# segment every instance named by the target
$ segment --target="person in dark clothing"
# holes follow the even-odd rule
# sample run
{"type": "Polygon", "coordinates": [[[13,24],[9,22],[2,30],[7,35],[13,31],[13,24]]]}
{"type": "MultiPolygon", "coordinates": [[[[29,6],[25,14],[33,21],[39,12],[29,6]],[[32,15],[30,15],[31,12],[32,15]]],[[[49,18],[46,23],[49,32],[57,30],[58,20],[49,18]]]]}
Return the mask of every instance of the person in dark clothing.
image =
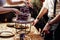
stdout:
{"type": "MultiPolygon", "coordinates": [[[[43,31],[44,32],[47,34],[49,34],[49,31],[52,25],[58,23],[59,23],[59,24],[56,29],[55,32],[54,37],[55,35],[55,40],[59,40],[60,38],[60,17],[59,19],[60,15],[59,13],[58,15],[55,16],[57,17],[55,17],[51,20],[48,22],[47,23],[44,28],[43,31]]],[[[48,36],[47,38],[49,39],[48,36]]],[[[50,34],[50,36],[51,36],[51,35],[50,34]]],[[[51,38],[51,40],[52,40],[52,39],[51,38]]]]}
{"type": "MultiPolygon", "coordinates": [[[[55,9],[56,9],[56,14],[54,14],[54,8],[55,6],[54,5],[55,0],[46,0],[44,1],[42,9],[41,10],[36,18],[34,21],[34,25],[39,21],[39,19],[41,19],[42,16],[45,15],[48,10],[48,18],[50,19],[48,21],[53,19],[54,20],[54,19],[58,14],[60,14],[60,5],[59,4],[60,4],[60,0],[58,0],[56,1],[58,3],[56,4],[56,8],[55,9]]],[[[46,40],[60,40],[59,37],[58,38],[54,37],[55,31],[57,27],[59,26],[59,23],[55,24],[52,25],[51,28],[49,27],[46,28],[44,27],[44,29],[43,30],[51,29],[49,31],[50,31],[50,33],[48,32],[49,33],[48,35],[46,34],[45,38],[46,37],[46,40]],[[47,37],[46,37],[47,36],[47,37]]],[[[55,32],[58,34],[56,36],[60,33],[58,32],[60,30],[60,28],[58,28],[58,31],[55,32]]],[[[59,35],[60,36],[60,35],[59,35]]]]}

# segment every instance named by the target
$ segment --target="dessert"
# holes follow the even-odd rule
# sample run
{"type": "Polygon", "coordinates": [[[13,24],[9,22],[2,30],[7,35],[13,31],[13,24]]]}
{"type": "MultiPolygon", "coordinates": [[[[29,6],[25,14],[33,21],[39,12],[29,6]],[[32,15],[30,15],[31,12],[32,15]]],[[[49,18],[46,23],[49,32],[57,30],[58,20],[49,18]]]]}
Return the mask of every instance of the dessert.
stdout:
{"type": "Polygon", "coordinates": [[[31,14],[27,13],[22,13],[18,15],[17,20],[25,21],[29,21],[31,18],[31,14]]]}

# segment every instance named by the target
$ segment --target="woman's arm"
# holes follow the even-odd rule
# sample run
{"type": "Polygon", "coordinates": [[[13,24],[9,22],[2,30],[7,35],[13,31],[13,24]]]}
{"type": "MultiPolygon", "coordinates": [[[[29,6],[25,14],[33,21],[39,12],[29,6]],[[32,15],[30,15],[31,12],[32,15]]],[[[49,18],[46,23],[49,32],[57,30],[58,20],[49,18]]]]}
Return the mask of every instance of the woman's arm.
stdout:
{"type": "Polygon", "coordinates": [[[4,14],[10,12],[14,12],[19,13],[21,12],[17,9],[13,8],[6,8],[0,7],[0,14],[4,14]]]}
{"type": "Polygon", "coordinates": [[[13,2],[10,0],[6,0],[8,4],[13,5],[15,5],[20,4],[25,2],[21,0],[22,1],[17,2],[13,2]]]}

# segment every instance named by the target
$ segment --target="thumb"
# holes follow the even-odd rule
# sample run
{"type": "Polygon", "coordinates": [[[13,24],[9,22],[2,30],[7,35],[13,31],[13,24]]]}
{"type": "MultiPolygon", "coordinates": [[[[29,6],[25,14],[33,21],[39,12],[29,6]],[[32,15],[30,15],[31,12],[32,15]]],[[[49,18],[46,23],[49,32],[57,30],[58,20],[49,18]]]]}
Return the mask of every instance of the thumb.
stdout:
{"type": "Polygon", "coordinates": [[[35,25],[34,20],[32,23],[32,26],[35,25]]]}

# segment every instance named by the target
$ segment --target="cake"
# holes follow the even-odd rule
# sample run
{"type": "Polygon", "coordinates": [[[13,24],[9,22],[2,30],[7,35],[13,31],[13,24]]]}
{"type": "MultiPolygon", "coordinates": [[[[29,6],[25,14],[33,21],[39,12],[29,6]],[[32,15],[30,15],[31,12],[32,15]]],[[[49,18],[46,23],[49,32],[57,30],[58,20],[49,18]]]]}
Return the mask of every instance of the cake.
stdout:
{"type": "Polygon", "coordinates": [[[17,20],[28,21],[31,19],[31,14],[27,13],[22,13],[18,15],[17,20]]]}

